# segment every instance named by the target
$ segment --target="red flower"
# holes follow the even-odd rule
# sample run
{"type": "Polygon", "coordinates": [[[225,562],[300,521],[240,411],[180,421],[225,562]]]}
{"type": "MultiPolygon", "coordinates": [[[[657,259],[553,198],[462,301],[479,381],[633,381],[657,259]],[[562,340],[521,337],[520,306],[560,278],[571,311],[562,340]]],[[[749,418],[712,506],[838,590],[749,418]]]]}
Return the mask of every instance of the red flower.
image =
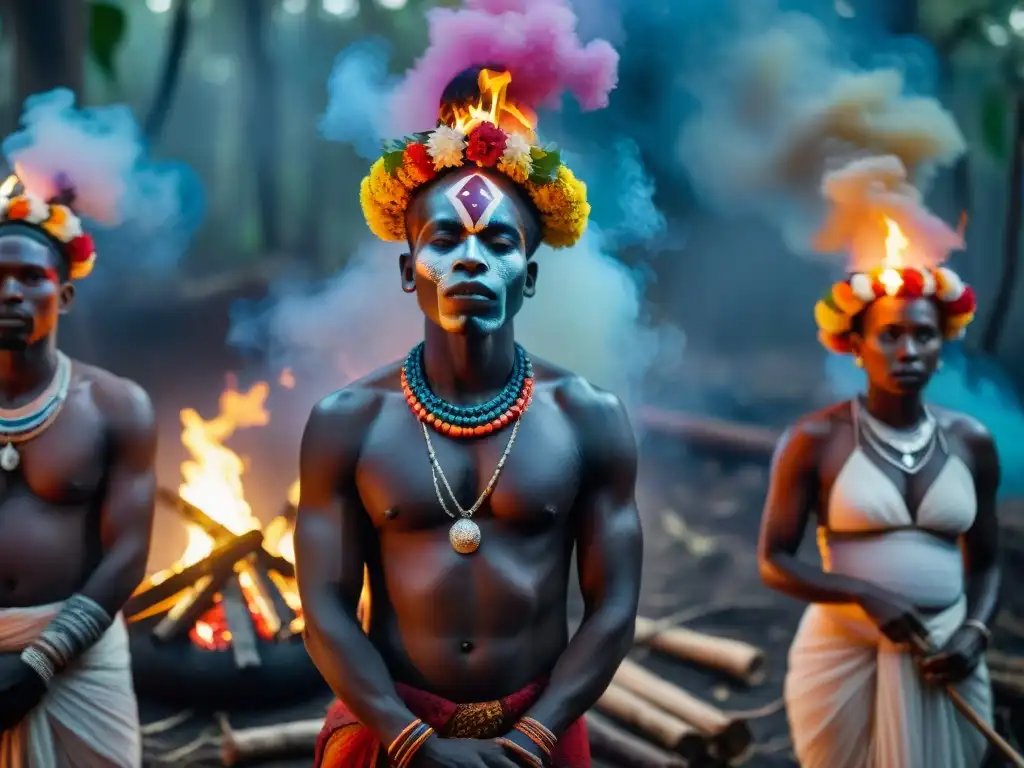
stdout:
{"type": "Polygon", "coordinates": [[[502,130],[490,123],[481,123],[467,137],[466,159],[481,166],[492,167],[498,163],[506,147],[507,139],[506,135],[502,130]]]}
{"type": "Polygon", "coordinates": [[[959,298],[953,301],[946,303],[944,307],[946,313],[952,316],[962,315],[974,312],[976,305],[976,296],[974,290],[971,286],[967,285],[964,291],[959,298]]]}
{"type": "Polygon", "coordinates": [[[429,154],[426,145],[419,143],[412,143],[406,146],[403,155],[403,160],[405,164],[415,170],[418,175],[425,181],[432,179],[436,174],[433,161],[429,154]]]}
{"type": "Polygon", "coordinates": [[[95,249],[92,237],[86,233],[75,238],[65,245],[65,252],[67,256],[72,263],[79,263],[87,261],[93,254],[95,249]]]}
{"type": "Polygon", "coordinates": [[[920,271],[912,268],[900,270],[902,280],[901,293],[905,298],[919,298],[923,296],[925,287],[924,278],[920,271]]]}

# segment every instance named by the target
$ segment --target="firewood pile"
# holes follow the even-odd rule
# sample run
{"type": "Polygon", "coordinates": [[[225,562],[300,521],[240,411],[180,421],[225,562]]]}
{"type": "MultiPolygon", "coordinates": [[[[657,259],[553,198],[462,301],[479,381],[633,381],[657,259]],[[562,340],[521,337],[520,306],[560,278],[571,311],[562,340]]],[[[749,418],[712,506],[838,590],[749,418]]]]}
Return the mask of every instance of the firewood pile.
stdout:
{"type": "MultiPolygon", "coordinates": [[[[159,580],[148,581],[131,598],[123,611],[132,625],[144,619],[159,617],[158,621],[146,624],[156,640],[166,643],[188,638],[212,650],[232,650],[237,668],[260,666],[259,643],[261,639],[286,640],[293,636],[298,612],[288,601],[292,591],[286,585],[295,576],[293,563],[265,547],[264,531],[254,530],[237,535],[169,489],[159,488],[158,500],[172,507],[186,522],[199,528],[213,540],[213,550],[200,560],[159,580]],[[216,607],[220,622],[202,621],[216,607]]],[[[284,512],[294,517],[294,510],[284,512]]]]}

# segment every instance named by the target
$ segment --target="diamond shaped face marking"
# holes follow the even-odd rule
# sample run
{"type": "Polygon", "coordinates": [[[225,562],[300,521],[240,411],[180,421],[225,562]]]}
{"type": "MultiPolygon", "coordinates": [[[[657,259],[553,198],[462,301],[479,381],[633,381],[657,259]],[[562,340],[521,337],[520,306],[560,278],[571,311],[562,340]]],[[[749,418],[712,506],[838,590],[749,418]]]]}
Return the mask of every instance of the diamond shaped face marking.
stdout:
{"type": "Polygon", "coordinates": [[[458,184],[449,189],[446,195],[466,229],[472,233],[478,232],[485,228],[504,197],[503,193],[483,174],[473,174],[458,184]]]}

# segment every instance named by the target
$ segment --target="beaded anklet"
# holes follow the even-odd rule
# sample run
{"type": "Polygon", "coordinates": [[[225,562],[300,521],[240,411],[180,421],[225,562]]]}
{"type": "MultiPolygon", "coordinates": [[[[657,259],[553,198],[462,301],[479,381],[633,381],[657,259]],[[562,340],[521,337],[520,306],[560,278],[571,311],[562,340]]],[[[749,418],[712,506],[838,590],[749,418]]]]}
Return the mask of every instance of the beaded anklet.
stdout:
{"type": "Polygon", "coordinates": [[[523,734],[533,742],[549,757],[556,746],[557,740],[553,733],[545,726],[534,718],[524,717],[515,724],[514,728],[523,734]]]}
{"type": "Polygon", "coordinates": [[[518,744],[505,737],[500,737],[495,740],[499,745],[515,755],[532,768],[545,768],[544,762],[539,758],[518,744]]]}
{"type": "Polygon", "coordinates": [[[397,768],[407,768],[415,755],[427,740],[434,734],[434,729],[418,719],[413,721],[396,737],[387,750],[389,764],[397,768]]]}
{"type": "Polygon", "coordinates": [[[402,369],[401,376],[402,391],[410,408],[419,421],[430,426],[437,432],[453,437],[475,437],[493,433],[517,421],[525,411],[532,399],[534,384],[532,363],[523,348],[517,344],[515,348],[515,359],[511,376],[500,392],[488,402],[472,406],[458,406],[441,399],[430,390],[426,380],[423,364],[423,343],[411,349],[402,369]]]}

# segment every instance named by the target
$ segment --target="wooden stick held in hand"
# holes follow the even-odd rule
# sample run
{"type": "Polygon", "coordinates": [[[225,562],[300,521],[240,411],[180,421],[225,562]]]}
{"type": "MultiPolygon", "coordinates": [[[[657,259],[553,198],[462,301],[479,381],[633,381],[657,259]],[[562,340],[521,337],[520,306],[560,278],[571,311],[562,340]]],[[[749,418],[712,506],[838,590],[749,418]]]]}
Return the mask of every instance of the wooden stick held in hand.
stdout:
{"type": "MultiPolygon", "coordinates": [[[[1019,768],[1024,768],[1024,756],[1020,755],[994,728],[991,724],[979,715],[951,684],[943,687],[954,706],[986,739],[995,748],[1013,765],[1019,768]]],[[[913,637],[912,641],[916,654],[922,657],[933,652],[927,639],[919,637],[913,637]]]]}
{"type": "Polygon", "coordinates": [[[730,718],[719,709],[697,698],[681,688],[670,683],[627,658],[620,666],[613,679],[614,683],[694,726],[710,739],[712,756],[725,760],[732,760],[742,757],[749,749],[753,740],[749,727],[744,721],[730,718]]]}
{"type": "Polygon", "coordinates": [[[711,635],[680,627],[663,628],[655,621],[641,617],[636,617],[635,642],[646,645],[677,658],[724,672],[749,685],[759,685],[764,679],[764,652],[755,646],[736,640],[711,635]]]}

